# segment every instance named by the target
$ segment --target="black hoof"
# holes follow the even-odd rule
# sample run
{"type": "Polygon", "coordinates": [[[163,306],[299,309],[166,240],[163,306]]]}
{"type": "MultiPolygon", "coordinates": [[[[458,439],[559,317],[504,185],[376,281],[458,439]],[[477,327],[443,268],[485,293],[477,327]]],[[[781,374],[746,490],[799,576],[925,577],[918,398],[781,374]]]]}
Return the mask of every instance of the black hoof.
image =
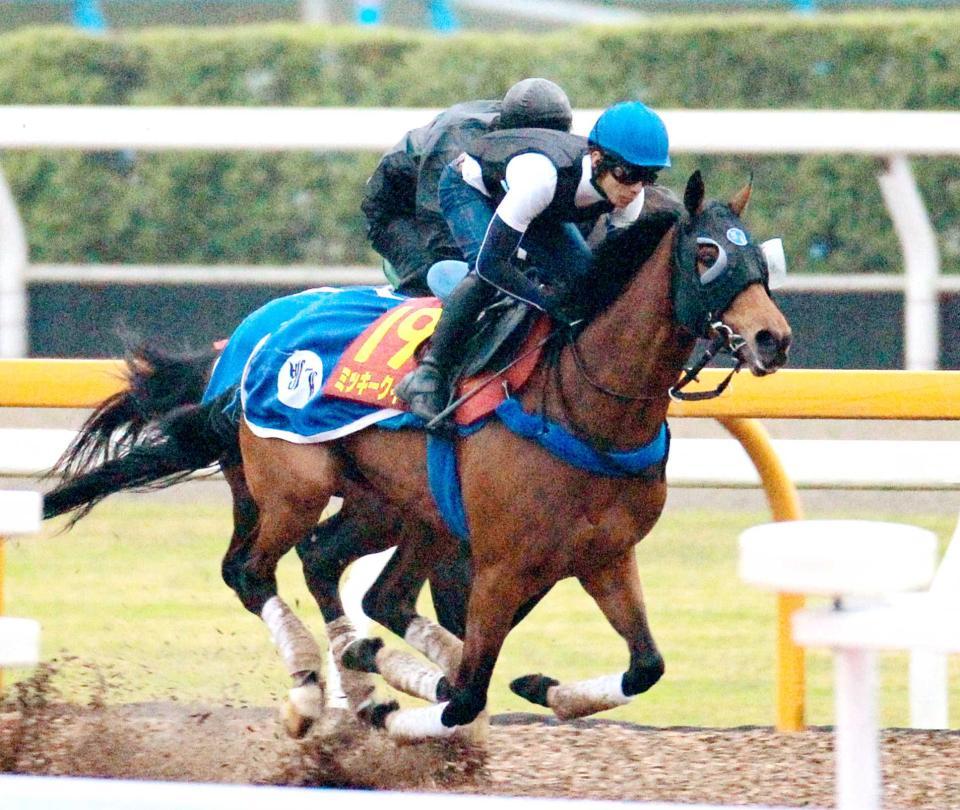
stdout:
{"type": "Polygon", "coordinates": [[[393,712],[399,710],[399,704],[395,701],[390,701],[385,703],[369,703],[363,706],[357,713],[359,718],[373,727],[379,729],[384,729],[387,716],[393,712]]]}
{"type": "Polygon", "coordinates": [[[510,683],[510,689],[519,696],[535,704],[548,707],[547,694],[549,688],[560,684],[557,680],[541,674],[518,677],[510,683]]]}
{"type": "Polygon", "coordinates": [[[351,670],[369,673],[378,673],[376,658],[377,653],[383,647],[384,641],[379,638],[361,638],[348,645],[342,656],[342,665],[351,670]]]}

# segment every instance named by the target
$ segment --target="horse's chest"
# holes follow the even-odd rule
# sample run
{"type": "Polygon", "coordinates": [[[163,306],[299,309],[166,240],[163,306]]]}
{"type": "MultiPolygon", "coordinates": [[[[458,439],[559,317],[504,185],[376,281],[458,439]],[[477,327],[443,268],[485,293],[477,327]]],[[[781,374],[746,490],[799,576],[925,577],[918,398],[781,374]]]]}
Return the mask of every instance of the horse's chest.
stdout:
{"type": "Polygon", "coordinates": [[[612,556],[620,554],[639,542],[652,528],[661,514],[665,499],[665,487],[658,484],[625,484],[620,481],[620,486],[614,494],[604,493],[603,488],[585,493],[581,501],[580,517],[577,521],[576,543],[578,559],[596,559],[603,556],[612,556]]]}

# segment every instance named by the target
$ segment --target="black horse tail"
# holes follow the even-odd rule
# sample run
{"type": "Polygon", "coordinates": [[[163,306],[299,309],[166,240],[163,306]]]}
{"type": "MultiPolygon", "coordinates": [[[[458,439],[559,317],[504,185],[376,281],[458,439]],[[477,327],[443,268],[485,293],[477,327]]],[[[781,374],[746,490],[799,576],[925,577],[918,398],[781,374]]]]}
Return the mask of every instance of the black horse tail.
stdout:
{"type": "Polygon", "coordinates": [[[145,342],[127,351],[125,359],[125,388],[102,402],[83,423],[75,438],[48,474],[73,477],[120,456],[139,441],[149,424],[182,406],[200,403],[216,353],[213,348],[192,354],[176,355],[145,342]]]}
{"type": "Polygon", "coordinates": [[[68,528],[72,526],[108,495],[125,490],[149,491],[166,487],[185,479],[194,472],[219,463],[233,463],[238,456],[238,424],[229,405],[235,400],[236,388],[205,404],[188,404],[177,407],[159,419],[145,424],[136,442],[123,448],[120,452],[96,465],[89,465],[84,470],[66,475],[56,487],[44,496],[44,519],[73,512],[68,528]]]}

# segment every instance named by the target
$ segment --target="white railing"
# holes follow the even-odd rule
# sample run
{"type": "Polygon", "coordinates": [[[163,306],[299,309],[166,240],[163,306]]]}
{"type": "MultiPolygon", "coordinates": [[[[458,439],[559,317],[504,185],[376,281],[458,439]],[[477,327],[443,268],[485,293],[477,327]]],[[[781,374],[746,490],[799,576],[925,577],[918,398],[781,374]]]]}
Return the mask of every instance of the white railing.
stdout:
{"type": "MultiPolygon", "coordinates": [[[[886,160],[886,170],[878,179],[905,256],[905,364],[908,369],[936,368],[940,261],[935,235],[908,163],[910,156],[960,156],[960,113],[944,112],[663,110],[674,153],[721,154],[843,154],[872,155],[886,160]]],[[[261,151],[307,150],[382,151],[399,139],[404,132],[430,119],[437,109],[315,108],[190,108],[12,106],[0,108],[0,149],[176,150],[261,151]]],[[[22,357],[26,349],[26,283],[31,275],[23,226],[7,184],[0,173],[0,357],[22,357]]],[[[573,130],[585,135],[601,110],[576,110],[573,130]]],[[[846,289],[835,281],[832,289],[846,289]]]]}
{"type": "MultiPolygon", "coordinates": [[[[827,439],[772,439],[771,444],[792,483],[800,489],[960,491],[960,441],[941,440],[827,439]]],[[[682,438],[672,439],[667,472],[668,483],[673,487],[741,489],[762,487],[759,472],[741,443],[734,439],[682,438]],[[703,464],[705,458],[711,459],[711,465],[703,464]]],[[[37,477],[50,469],[76,435],[73,430],[38,428],[0,428],[0,477],[37,477]]]]}
{"type": "MultiPolygon", "coordinates": [[[[0,775],[0,793],[4,798],[3,810],[31,810],[41,807],[51,810],[112,810],[119,807],[136,807],[140,810],[200,810],[213,807],[233,807],[245,810],[271,810],[280,806],[287,810],[314,810],[318,807],[335,807],[339,810],[365,810],[385,806],[395,810],[445,810],[453,802],[466,810],[625,810],[724,810],[718,805],[529,797],[492,796],[457,794],[454,799],[450,793],[415,793],[276,786],[134,781],[130,780],[12,775],[0,775]]],[[[778,810],[777,807],[741,806],[741,810],[778,810]]]]}

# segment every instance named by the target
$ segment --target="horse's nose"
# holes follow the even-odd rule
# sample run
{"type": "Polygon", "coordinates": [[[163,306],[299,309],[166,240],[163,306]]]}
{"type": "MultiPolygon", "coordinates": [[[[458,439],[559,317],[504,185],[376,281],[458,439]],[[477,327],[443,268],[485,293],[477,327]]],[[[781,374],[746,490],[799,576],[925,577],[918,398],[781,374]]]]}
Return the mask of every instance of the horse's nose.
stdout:
{"type": "Polygon", "coordinates": [[[772,330],[765,329],[758,332],[755,339],[757,355],[765,368],[773,370],[785,364],[792,339],[791,333],[775,334],[772,330]]]}

